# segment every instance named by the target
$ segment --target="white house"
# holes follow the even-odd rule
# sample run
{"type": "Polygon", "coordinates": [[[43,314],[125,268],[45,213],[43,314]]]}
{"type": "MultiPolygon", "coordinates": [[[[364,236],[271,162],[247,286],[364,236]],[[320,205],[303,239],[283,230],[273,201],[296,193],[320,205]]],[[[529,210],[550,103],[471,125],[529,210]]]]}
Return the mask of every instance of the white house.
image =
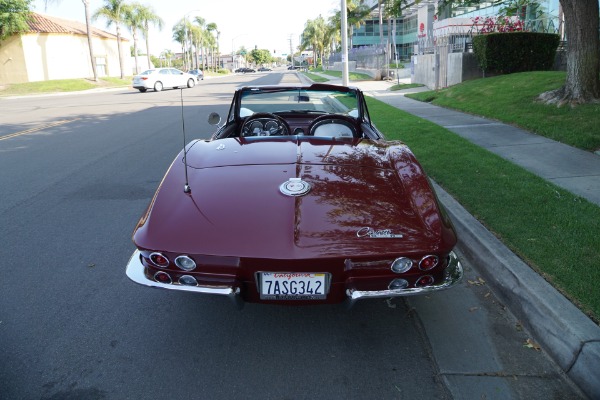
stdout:
{"type": "MultiPolygon", "coordinates": [[[[86,25],[80,22],[61,19],[56,17],[33,13],[29,23],[30,31],[14,35],[0,42],[0,83],[18,83],[51,80],[79,78],[92,78],[93,74],[88,43],[86,25]]],[[[108,76],[115,77],[121,76],[116,35],[96,28],[92,27],[92,45],[96,62],[98,77],[108,76]]],[[[131,74],[132,69],[130,57],[130,49],[129,39],[122,39],[121,46],[123,54],[123,69],[126,76],[131,74]]]]}

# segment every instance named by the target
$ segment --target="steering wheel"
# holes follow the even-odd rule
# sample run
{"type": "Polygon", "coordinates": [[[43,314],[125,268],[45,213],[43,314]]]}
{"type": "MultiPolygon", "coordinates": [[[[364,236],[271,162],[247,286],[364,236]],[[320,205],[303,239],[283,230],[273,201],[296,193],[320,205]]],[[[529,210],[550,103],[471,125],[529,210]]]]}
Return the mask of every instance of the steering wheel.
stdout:
{"type": "Polygon", "coordinates": [[[316,118],[309,127],[308,131],[310,136],[325,137],[331,137],[354,138],[359,137],[358,131],[356,127],[356,120],[351,117],[343,115],[323,115],[316,118]]]}
{"type": "Polygon", "coordinates": [[[247,118],[242,125],[240,132],[240,137],[257,136],[274,136],[289,135],[291,130],[287,122],[282,118],[274,114],[268,113],[257,113],[247,117],[247,118]]]}

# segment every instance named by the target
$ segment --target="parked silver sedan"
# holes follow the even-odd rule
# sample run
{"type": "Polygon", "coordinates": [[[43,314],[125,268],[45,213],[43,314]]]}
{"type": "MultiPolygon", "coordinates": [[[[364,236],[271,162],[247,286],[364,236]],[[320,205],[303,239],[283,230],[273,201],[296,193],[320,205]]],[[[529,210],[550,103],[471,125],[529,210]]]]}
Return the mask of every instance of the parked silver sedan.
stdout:
{"type": "Polygon", "coordinates": [[[163,88],[173,88],[186,87],[191,88],[195,86],[196,82],[196,77],[193,75],[174,68],[156,68],[147,70],[138,75],[134,76],[133,81],[133,88],[137,89],[141,92],[145,92],[149,89],[152,89],[157,92],[163,90],[163,88]]]}

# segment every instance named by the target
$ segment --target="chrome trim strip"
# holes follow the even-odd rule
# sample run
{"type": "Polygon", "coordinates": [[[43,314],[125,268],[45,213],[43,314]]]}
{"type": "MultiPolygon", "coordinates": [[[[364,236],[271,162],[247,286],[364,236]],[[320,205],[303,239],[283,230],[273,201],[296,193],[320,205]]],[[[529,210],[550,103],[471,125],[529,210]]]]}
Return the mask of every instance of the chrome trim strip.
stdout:
{"type": "Polygon", "coordinates": [[[237,307],[241,309],[244,303],[241,297],[239,287],[227,287],[217,288],[202,286],[190,286],[175,284],[165,284],[148,279],[144,273],[144,266],[141,261],[141,254],[139,250],[135,250],[130,259],[126,267],[126,274],[130,279],[136,283],[146,286],[161,288],[165,289],[185,291],[205,294],[222,295],[229,297],[237,307]]]}
{"type": "Polygon", "coordinates": [[[390,290],[370,291],[360,291],[351,289],[347,289],[346,293],[348,297],[346,301],[348,308],[352,307],[358,300],[372,298],[387,298],[425,294],[449,288],[453,286],[461,280],[463,276],[463,268],[458,258],[454,252],[449,253],[449,263],[445,270],[445,276],[443,281],[437,284],[429,286],[416,288],[410,288],[390,290]]]}

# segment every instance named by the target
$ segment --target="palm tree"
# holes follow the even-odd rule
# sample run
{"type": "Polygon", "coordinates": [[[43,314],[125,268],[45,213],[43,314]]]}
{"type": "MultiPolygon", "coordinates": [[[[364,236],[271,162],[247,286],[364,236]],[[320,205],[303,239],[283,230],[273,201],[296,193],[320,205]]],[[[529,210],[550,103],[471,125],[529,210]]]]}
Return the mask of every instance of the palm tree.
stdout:
{"type": "Polygon", "coordinates": [[[385,0],[378,0],[378,15],[380,43],[380,45],[383,45],[383,11],[382,9],[385,2],[385,0]]]}
{"type": "Polygon", "coordinates": [[[320,14],[319,17],[314,20],[310,20],[305,23],[305,27],[302,36],[302,41],[300,45],[300,49],[303,50],[310,47],[313,51],[313,66],[317,67],[318,63],[317,62],[318,58],[323,59],[323,53],[326,46],[326,25],[323,18],[320,14]]]}
{"type": "MultiPolygon", "coordinates": [[[[196,45],[196,49],[200,48],[200,59],[202,60],[202,64],[204,66],[205,54],[205,44],[207,32],[206,31],[206,22],[204,18],[196,16],[194,20],[196,24],[196,28],[194,32],[196,41],[195,40],[196,45]]],[[[204,68],[202,65],[202,70],[204,68]]]]}
{"type": "Polygon", "coordinates": [[[199,62],[199,52],[203,55],[204,37],[205,33],[200,26],[196,25],[191,25],[191,39],[193,46],[193,68],[200,69],[199,62]]]}
{"type": "Polygon", "coordinates": [[[107,27],[110,27],[114,24],[116,28],[117,40],[117,44],[119,56],[120,74],[120,78],[124,80],[123,60],[123,56],[121,48],[121,31],[120,33],[121,25],[124,20],[124,10],[125,0],[104,0],[104,6],[99,9],[93,14],[92,19],[95,20],[103,16],[107,21],[107,27]]]}
{"type": "Polygon", "coordinates": [[[340,50],[338,49],[341,45],[341,16],[339,12],[329,18],[327,25],[326,34],[326,43],[328,44],[330,52],[333,53],[340,50]]]}
{"type": "MultiPolygon", "coordinates": [[[[173,54],[171,50],[170,49],[166,49],[161,52],[160,57],[161,59],[164,58],[166,63],[166,66],[170,67],[171,65],[171,60],[173,56],[173,54]]],[[[162,65],[162,60],[161,62],[161,67],[162,65]]]]}
{"type": "Polygon", "coordinates": [[[139,74],[138,49],[138,30],[143,29],[143,22],[140,15],[139,10],[142,5],[138,3],[134,3],[123,7],[123,20],[125,24],[129,29],[132,34],[134,43],[135,74],[139,74]]]}
{"type": "Polygon", "coordinates": [[[407,1],[403,0],[384,0],[384,15],[388,22],[388,35],[392,40],[389,41],[389,43],[393,43],[394,47],[393,55],[390,51],[390,59],[397,55],[398,50],[396,46],[396,39],[394,36],[392,39],[393,32],[396,32],[396,27],[397,21],[403,14],[403,8],[408,7],[407,1]],[[392,27],[392,19],[393,21],[393,30],[392,27]]]}
{"type": "Polygon", "coordinates": [[[350,42],[348,47],[352,48],[352,41],[353,31],[354,27],[358,28],[363,25],[365,20],[370,14],[370,10],[369,6],[364,3],[364,0],[349,0],[347,3],[348,12],[347,17],[348,19],[349,35],[348,35],[350,42]]]}
{"type": "Polygon", "coordinates": [[[149,35],[149,28],[150,24],[156,27],[161,31],[164,25],[164,21],[158,16],[150,6],[142,5],[138,7],[138,14],[142,23],[142,29],[141,27],[142,34],[146,42],[146,50],[148,69],[152,67],[150,56],[149,35]]]}
{"type": "MultiPolygon", "coordinates": [[[[186,50],[187,34],[188,30],[186,26],[186,21],[182,18],[172,29],[172,37],[173,41],[181,44],[182,53],[185,55],[186,50]]],[[[185,56],[184,59],[185,61],[185,56]]]]}
{"type": "Polygon", "coordinates": [[[210,36],[208,41],[211,46],[211,55],[212,67],[216,66],[215,59],[215,42],[213,34],[212,36],[212,31],[217,32],[217,36],[219,34],[216,23],[212,22],[214,23],[208,23],[206,26],[206,30],[210,35],[208,36],[210,36]]]}
{"type": "Polygon", "coordinates": [[[85,11],[86,27],[88,44],[90,55],[90,59],[92,67],[93,75],[93,79],[96,83],[98,81],[98,77],[97,70],[96,61],[93,50],[92,38],[91,27],[91,22],[89,6],[89,0],[82,0],[84,7],[85,11]]]}

